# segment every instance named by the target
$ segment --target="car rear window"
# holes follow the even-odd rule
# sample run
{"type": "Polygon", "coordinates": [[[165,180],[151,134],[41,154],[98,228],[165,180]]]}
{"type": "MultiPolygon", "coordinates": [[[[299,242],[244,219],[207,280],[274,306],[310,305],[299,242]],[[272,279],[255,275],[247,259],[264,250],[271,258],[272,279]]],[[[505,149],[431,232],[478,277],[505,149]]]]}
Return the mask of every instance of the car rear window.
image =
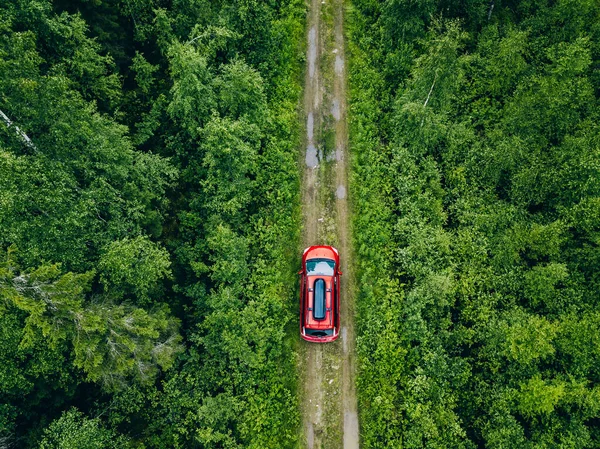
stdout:
{"type": "Polygon", "coordinates": [[[305,333],[310,336],[317,337],[324,337],[333,335],[333,329],[305,329],[305,333]]]}
{"type": "Polygon", "coordinates": [[[319,258],[311,259],[306,261],[306,269],[307,275],[315,275],[332,276],[334,275],[335,263],[333,260],[329,259],[319,258]]]}
{"type": "Polygon", "coordinates": [[[321,320],[325,318],[326,299],[325,290],[325,281],[322,279],[317,279],[314,284],[314,295],[313,316],[315,320],[321,320]]]}

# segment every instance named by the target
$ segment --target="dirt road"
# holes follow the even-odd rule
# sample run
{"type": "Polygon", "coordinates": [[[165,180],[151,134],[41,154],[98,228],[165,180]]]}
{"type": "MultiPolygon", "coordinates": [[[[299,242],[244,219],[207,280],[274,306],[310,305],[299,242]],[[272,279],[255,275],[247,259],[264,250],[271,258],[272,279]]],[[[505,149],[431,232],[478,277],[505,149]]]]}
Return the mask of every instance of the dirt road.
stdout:
{"type": "Polygon", "coordinates": [[[348,151],[346,84],[346,64],[343,28],[344,18],[344,0],[310,0],[307,35],[307,64],[304,97],[304,116],[306,128],[303,186],[303,247],[319,244],[333,245],[339,249],[343,274],[341,285],[341,336],[335,343],[321,345],[303,342],[299,367],[303,380],[302,402],[304,447],[311,449],[354,449],[359,447],[358,419],[355,384],[354,286],[352,272],[347,177],[348,151]]]}

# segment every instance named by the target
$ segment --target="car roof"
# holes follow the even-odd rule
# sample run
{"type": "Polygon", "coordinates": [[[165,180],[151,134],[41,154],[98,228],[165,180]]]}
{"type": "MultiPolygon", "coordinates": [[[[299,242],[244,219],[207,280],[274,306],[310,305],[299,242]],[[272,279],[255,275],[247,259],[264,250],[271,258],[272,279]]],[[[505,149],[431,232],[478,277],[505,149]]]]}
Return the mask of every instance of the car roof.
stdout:
{"type": "Polygon", "coordinates": [[[311,329],[328,329],[334,327],[334,315],[335,311],[333,305],[333,276],[322,276],[308,276],[307,295],[305,321],[304,326],[311,329]],[[315,319],[315,312],[317,312],[317,316],[323,316],[323,319],[315,319]],[[322,297],[315,297],[316,294],[324,296],[322,297]],[[314,310],[307,310],[311,308],[314,310]]]}

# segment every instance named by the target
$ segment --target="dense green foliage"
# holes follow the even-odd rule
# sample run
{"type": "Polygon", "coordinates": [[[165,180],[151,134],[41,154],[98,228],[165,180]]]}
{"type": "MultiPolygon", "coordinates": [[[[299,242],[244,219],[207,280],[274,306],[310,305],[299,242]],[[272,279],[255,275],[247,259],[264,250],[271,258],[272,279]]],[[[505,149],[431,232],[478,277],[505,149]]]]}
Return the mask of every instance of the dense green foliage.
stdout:
{"type": "Polygon", "coordinates": [[[600,348],[598,344],[600,321],[600,116],[599,112],[600,12],[598,1],[425,1],[421,2],[354,0],[351,37],[352,142],[354,154],[355,233],[359,267],[359,396],[364,447],[447,448],[594,448],[600,446],[600,348]]]}
{"type": "Polygon", "coordinates": [[[302,1],[210,0],[96,1],[0,0],[0,110],[12,123],[0,121],[0,379],[0,447],[77,448],[294,447],[297,441],[298,415],[294,361],[285,329],[294,317],[294,263],[299,224],[299,184],[295,150],[299,139],[297,115],[304,8],[302,1]]]}
{"type": "Polygon", "coordinates": [[[112,431],[102,428],[99,418],[90,419],[86,417],[81,413],[75,410],[71,410],[66,412],[58,419],[50,424],[44,433],[44,437],[40,445],[40,449],[101,449],[107,447],[118,449],[127,447],[125,438],[117,435],[112,431]]]}

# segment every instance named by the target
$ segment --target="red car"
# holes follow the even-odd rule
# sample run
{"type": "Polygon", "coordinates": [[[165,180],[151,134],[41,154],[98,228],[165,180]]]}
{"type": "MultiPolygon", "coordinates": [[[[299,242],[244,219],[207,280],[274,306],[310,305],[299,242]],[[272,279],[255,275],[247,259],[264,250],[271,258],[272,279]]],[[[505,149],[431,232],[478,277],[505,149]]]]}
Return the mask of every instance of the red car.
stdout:
{"type": "Polygon", "coordinates": [[[312,342],[332,342],[338,338],[340,326],[339,309],[339,289],[341,272],[339,268],[339,258],[338,251],[332,246],[312,246],[304,250],[302,261],[302,269],[298,272],[301,276],[300,287],[300,328],[301,336],[304,340],[312,342]]]}

